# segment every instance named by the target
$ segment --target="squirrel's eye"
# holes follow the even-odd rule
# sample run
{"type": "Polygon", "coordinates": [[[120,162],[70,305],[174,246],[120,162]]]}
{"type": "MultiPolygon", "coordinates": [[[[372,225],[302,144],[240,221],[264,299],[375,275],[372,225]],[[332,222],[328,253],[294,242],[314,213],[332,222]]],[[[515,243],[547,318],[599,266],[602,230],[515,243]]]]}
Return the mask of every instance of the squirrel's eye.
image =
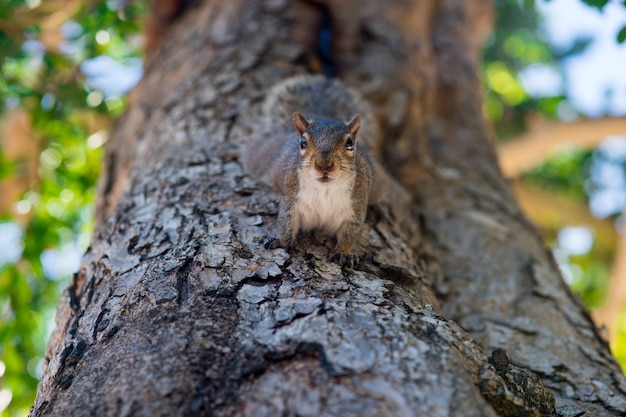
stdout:
{"type": "Polygon", "coordinates": [[[352,139],[353,138],[348,138],[345,144],[345,149],[351,151],[354,149],[354,143],[352,139]]]}
{"type": "Polygon", "coordinates": [[[307,148],[307,142],[305,136],[302,136],[300,142],[300,148],[303,150],[307,148]]]}

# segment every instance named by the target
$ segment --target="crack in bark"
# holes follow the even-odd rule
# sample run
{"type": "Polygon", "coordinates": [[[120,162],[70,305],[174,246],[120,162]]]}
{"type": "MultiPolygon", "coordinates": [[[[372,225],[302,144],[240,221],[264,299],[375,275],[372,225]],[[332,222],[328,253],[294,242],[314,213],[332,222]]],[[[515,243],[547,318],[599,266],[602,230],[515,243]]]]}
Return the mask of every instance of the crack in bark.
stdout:
{"type": "Polygon", "coordinates": [[[199,252],[199,246],[197,246],[194,251],[195,253],[187,258],[183,264],[177,269],[176,274],[176,283],[177,301],[179,307],[187,300],[190,289],[191,284],[189,281],[189,274],[193,267],[193,261],[199,252]]]}

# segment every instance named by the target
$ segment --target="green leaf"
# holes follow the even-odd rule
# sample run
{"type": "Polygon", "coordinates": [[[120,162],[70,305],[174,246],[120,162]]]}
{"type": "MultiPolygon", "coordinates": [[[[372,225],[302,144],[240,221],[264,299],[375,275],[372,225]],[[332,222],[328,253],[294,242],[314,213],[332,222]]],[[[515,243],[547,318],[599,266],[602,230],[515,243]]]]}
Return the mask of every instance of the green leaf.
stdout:
{"type": "Polygon", "coordinates": [[[8,178],[14,175],[16,171],[16,163],[8,158],[4,154],[3,150],[0,146],[0,180],[8,178]]]}
{"type": "Polygon", "coordinates": [[[599,10],[602,10],[607,3],[609,3],[609,0],[582,0],[584,3],[591,7],[595,7],[599,10]]]}
{"type": "Polygon", "coordinates": [[[621,28],[617,35],[617,42],[621,44],[625,42],[626,40],[626,26],[625,26],[621,28]]]}

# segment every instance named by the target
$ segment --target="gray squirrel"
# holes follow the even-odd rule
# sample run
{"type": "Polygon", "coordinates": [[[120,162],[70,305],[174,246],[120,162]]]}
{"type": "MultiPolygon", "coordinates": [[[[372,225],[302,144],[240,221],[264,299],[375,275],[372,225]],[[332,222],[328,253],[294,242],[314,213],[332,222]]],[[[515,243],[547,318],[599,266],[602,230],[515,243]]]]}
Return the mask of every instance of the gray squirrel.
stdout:
{"type": "Polygon", "coordinates": [[[261,110],[265,125],[263,134],[259,138],[248,143],[244,151],[244,167],[249,174],[274,186],[282,195],[279,208],[278,220],[280,231],[279,237],[269,237],[263,242],[266,249],[295,246],[299,232],[318,230],[336,238],[336,246],[329,257],[343,265],[353,267],[358,261],[358,256],[351,251],[365,219],[368,205],[371,201],[376,168],[363,142],[363,136],[371,133],[367,124],[373,124],[371,109],[360,96],[337,80],[316,75],[294,76],[279,83],[270,90],[261,110]]]}

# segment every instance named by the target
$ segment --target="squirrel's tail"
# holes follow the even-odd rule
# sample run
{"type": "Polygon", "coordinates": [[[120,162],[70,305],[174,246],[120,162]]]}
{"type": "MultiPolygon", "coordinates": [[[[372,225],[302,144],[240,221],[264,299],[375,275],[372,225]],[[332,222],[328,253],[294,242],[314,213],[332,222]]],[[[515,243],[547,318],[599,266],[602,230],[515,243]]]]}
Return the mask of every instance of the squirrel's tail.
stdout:
{"type": "Polygon", "coordinates": [[[272,179],[285,145],[289,138],[289,134],[293,135],[296,133],[290,132],[273,132],[271,133],[261,133],[256,137],[250,138],[243,148],[242,155],[242,161],[245,172],[255,179],[264,182],[269,185],[273,185],[272,179]]]}

